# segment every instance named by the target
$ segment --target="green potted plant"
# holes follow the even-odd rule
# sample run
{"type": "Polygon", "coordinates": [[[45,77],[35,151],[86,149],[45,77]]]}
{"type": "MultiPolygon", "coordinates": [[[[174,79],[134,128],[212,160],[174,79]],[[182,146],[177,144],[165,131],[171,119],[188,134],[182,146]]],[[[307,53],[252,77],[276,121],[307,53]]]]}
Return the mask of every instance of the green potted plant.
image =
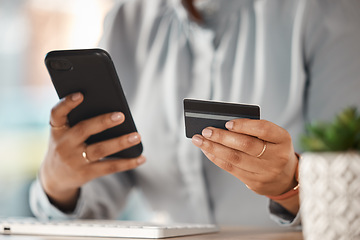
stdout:
{"type": "Polygon", "coordinates": [[[317,239],[360,239],[360,125],[360,115],[355,107],[348,107],[338,114],[332,122],[315,122],[307,125],[307,132],[301,138],[301,143],[305,152],[301,155],[299,169],[300,187],[301,214],[304,236],[306,240],[317,239]]]}

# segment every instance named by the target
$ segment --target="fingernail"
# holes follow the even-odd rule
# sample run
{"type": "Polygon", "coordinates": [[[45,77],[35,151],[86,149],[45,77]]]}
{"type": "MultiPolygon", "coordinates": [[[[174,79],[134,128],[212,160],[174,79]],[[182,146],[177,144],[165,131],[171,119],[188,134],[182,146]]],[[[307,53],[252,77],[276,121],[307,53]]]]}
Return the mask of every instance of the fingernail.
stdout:
{"type": "Polygon", "coordinates": [[[137,159],[137,163],[139,164],[143,164],[146,160],[147,159],[143,156],[141,156],[137,159]]]}
{"type": "Polygon", "coordinates": [[[203,128],[202,134],[204,137],[209,138],[213,135],[212,134],[213,131],[209,129],[205,128],[204,130],[203,128]]]}
{"type": "Polygon", "coordinates": [[[202,138],[198,136],[193,136],[192,139],[193,144],[197,146],[201,146],[203,142],[202,138]]]}
{"type": "Polygon", "coordinates": [[[132,143],[135,142],[137,142],[139,139],[140,138],[138,134],[136,133],[137,134],[133,134],[128,137],[128,141],[132,143]]]}
{"type": "Polygon", "coordinates": [[[233,128],[234,124],[234,122],[232,121],[228,121],[227,123],[226,121],[225,127],[230,130],[233,128]]]}
{"type": "Polygon", "coordinates": [[[80,93],[76,93],[71,96],[72,101],[76,101],[80,99],[81,98],[81,94],[80,93]]]}
{"type": "Polygon", "coordinates": [[[115,122],[122,120],[123,116],[121,113],[113,113],[111,116],[111,120],[115,122]]]}

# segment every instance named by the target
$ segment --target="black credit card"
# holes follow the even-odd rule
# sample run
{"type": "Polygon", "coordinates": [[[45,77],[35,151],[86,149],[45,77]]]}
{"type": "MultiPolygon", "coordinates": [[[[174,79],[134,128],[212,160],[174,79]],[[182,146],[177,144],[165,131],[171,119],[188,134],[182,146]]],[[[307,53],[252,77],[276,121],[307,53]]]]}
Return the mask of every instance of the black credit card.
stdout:
{"type": "Polygon", "coordinates": [[[226,129],[225,125],[228,121],[239,118],[260,119],[260,107],[256,105],[241,104],[215,101],[209,101],[193,99],[184,99],[184,111],[185,123],[186,137],[191,138],[196,134],[201,134],[202,130],[207,127],[214,127],[224,129],[226,129]]]}

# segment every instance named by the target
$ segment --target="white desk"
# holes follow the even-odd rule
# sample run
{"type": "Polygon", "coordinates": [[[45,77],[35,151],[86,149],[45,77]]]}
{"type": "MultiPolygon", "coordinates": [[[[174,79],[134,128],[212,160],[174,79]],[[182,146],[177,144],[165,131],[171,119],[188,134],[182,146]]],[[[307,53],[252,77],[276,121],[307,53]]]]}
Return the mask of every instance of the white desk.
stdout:
{"type": "MultiPolygon", "coordinates": [[[[206,234],[200,235],[189,236],[172,238],[165,238],[171,240],[223,240],[247,240],[251,239],[264,240],[303,240],[303,237],[301,231],[295,231],[290,229],[280,228],[270,228],[248,227],[234,227],[224,226],[219,233],[206,234]]],[[[112,240],[116,239],[121,240],[135,240],[137,239],[115,238],[92,238],[70,237],[63,237],[41,236],[8,236],[0,235],[0,240],[101,240],[112,240]]]]}

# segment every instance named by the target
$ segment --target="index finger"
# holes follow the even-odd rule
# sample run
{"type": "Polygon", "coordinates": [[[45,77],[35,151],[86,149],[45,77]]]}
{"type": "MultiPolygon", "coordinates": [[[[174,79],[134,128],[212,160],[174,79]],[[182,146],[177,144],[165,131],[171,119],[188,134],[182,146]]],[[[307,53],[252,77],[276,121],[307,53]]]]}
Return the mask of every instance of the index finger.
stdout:
{"type": "Polygon", "coordinates": [[[286,130],[279,126],[269,121],[265,120],[258,120],[242,118],[243,119],[235,119],[230,121],[225,124],[226,128],[231,131],[257,137],[257,138],[273,143],[280,143],[289,140],[290,136],[286,130]]]}
{"type": "Polygon", "coordinates": [[[63,98],[53,107],[51,111],[50,122],[52,126],[59,127],[63,126],[67,124],[67,115],[76,107],[81,103],[83,99],[83,95],[80,93],[73,93],[63,98]]]}

